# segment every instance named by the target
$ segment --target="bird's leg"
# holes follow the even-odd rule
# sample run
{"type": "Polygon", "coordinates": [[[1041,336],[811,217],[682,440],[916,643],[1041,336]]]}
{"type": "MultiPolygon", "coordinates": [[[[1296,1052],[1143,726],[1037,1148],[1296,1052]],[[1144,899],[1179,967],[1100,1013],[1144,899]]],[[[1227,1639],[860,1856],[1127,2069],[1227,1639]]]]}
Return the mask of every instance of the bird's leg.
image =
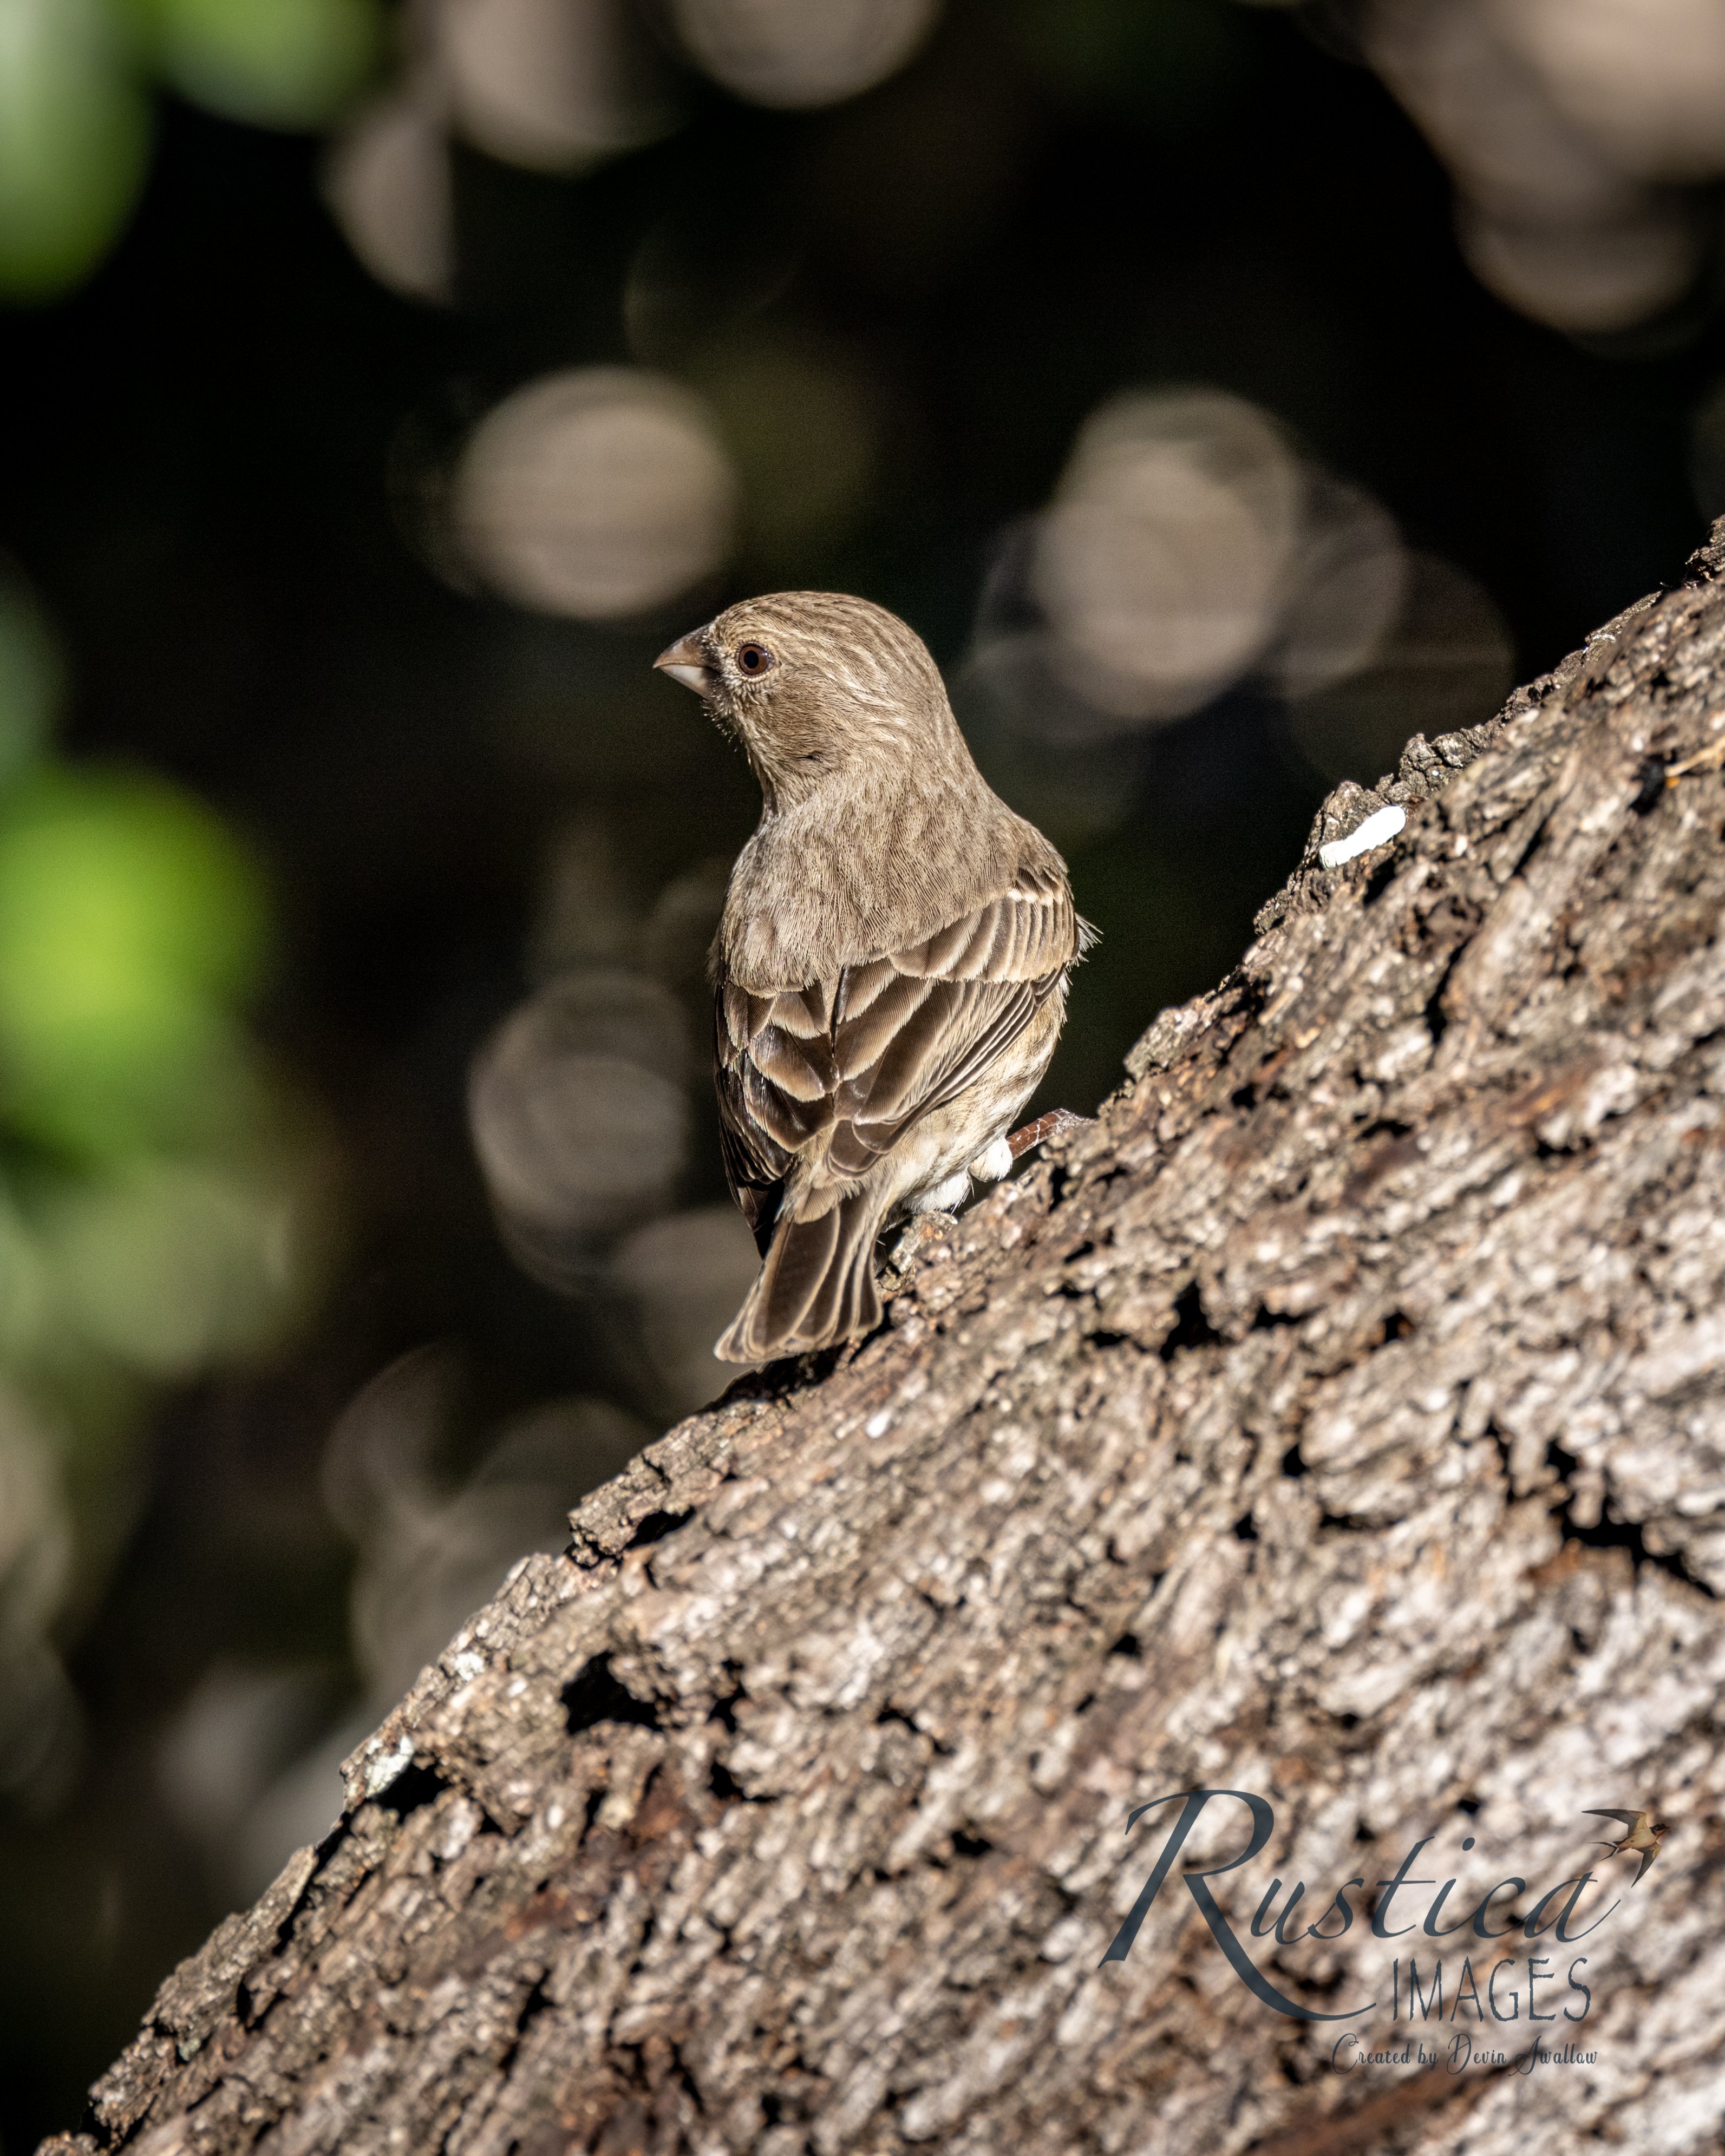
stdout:
{"type": "Polygon", "coordinates": [[[1062,1108],[1050,1111],[1011,1135],[1004,1141],[1014,1163],[1034,1147],[1065,1132],[1092,1125],[1096,1120],[1062,1108]]]}

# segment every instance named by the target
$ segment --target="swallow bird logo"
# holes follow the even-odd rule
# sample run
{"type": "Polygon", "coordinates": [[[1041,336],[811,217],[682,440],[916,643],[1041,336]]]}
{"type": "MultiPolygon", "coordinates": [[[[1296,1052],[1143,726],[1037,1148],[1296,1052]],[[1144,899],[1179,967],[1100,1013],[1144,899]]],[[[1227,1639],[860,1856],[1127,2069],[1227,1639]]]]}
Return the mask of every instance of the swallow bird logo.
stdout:
{"type": "Polygon", "coordinates": [[[1601,1838],[1601,1845],[1609,1848],[1614,1856],[1639,1852],[1640,1861],[1633,1886],[1638,1884],[1661,1851],[1669,1826],[1664,1822],[1656,1822],[1651,1811],[1589,1807],[1589,1816],[1608,1817],[1621,1823],[1627,1831],[1616,1841],[1601,1838]]]}

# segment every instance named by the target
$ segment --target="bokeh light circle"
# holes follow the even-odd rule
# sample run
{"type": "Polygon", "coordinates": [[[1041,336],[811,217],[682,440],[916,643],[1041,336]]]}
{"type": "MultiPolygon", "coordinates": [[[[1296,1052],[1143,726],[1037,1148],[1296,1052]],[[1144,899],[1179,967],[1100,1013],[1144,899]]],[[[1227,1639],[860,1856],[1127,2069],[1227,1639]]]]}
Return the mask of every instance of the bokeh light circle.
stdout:
{"type": "Polygon", "coordinates": [[[1725,12],[1716,0],[1496,0],[1495,18],[1503,33],[1534,68],[1556,105],[1621,169],[1652,180],[1705,181],[1725,168],[1725,12]]]}
{"type": "Polygon", "coordinates": [[[675,125],[676,114],[654,52],[626,0],[441,0],[434,18],[439,73],[447,86],[455,126],[468,141],[504,162],[549,172],[573,172],[660,136],[675,125]]]}
{"type": "Polygon", "coordinates": [[[818,107],[855,96],[886,79],[911,59],[927,37],[939,12],[939,0],[672,0],[675,24],[691,58],[718,82],[752,103],[784,108],[818,107]]]}
{"type": "Polygon", "coordinates": [[[641,370],[595,368],[555,373],[517,392],[489,413],[471,438],[455,477],[454,516],[463,545],[479,574],[504,596],[527,608],[592,620],[629,619],[664,604],[716,572],[732,547],[737,508],[736,478],[702,403],[677,384],[641,370]]]}
{"type": "Polygon", "coordinates": [[[1486,216],[1464,202],[1458,206],[1458,232],[1469,267],[1491,292],[1524,315],[1574,335],[1604,335],[1627,329],[1661,312],[1681,299],[1699,269],[1705,243],[1697,222],[1679,200],[1654,199],[1620,218],[1577,223],[1515,220],[1486,216]]]}
{"type": "Polygon", "coordinates": [[[378,281],[403,295],[440,303],[450,298],[454,270],[454,218],[450,151],[441,116],[433,98],[410,87],[369,105],[334,143],[326,166],[323,187],[327,202],[354,253],[378,281]]]}
{"type": "Polygon", "coordinates": [[[1125,394],[1106,403],[1086,421],[1036,539],[1031,581],[1073,685],[1098,709],[1137,721],[1173,717],[1198,708],[1253,660],[1272,635],[1298,527],[1301,492],[1300,464],[1272,421],[1251,403],[1216,390],[1125,394]]]}
{"type": "Polygon", "coordinates": [[[516,1009],[495,1031],[474,1061],[468,1092],[472,1137],[500,1228],[524,1267],[554,1285],[580,1269],[586,1245],[666,1210],[688,1158],[691,1118],[683,1085],[684,1021],[675,998],[656,983],[619,972],[593,972],[555,980],[516,1009]]]}

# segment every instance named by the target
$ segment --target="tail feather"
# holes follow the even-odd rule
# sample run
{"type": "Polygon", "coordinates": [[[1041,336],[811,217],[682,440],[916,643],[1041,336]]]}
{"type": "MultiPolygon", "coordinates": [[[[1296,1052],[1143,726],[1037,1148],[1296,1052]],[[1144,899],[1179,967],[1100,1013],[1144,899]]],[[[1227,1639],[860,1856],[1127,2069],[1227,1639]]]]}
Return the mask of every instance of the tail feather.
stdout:
{"type": "Polygon", "coordinates": [[[715,1347],[715,1356],[728,1361],[757,1363],[805,1353],[871,1330],[881,1322],[882,1306],[873,1273],[873,1252],[883,1213],[877,1196],[859,1190],[816,1218],[803,1220],[781,1216],[759,1275],[740,1313],[715,1347]]]}

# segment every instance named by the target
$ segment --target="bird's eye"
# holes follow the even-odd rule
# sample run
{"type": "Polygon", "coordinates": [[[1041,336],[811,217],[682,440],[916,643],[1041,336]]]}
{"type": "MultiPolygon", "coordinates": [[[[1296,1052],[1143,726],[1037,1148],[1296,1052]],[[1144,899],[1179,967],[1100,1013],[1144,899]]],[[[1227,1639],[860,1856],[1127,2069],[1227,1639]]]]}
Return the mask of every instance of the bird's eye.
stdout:
{"type": "Polygon", "coordinates": [[[750,642],[739,646],[735,654],[736,665],[746,675],[758,676],[771,668],[775,662],[770,652],[760,644],[750,642]]]}

